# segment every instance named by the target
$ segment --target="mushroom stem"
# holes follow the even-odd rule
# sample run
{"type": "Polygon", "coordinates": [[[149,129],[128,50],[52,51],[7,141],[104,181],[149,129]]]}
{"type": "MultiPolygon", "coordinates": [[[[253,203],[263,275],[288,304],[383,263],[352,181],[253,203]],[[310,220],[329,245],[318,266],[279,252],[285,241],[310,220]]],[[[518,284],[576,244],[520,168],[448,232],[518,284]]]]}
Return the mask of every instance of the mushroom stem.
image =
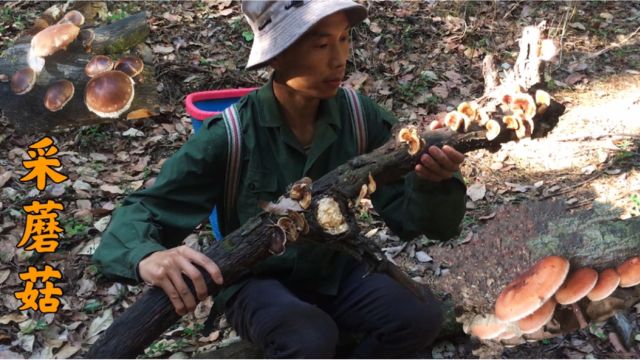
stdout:
{"type": "Polygon", "coordinates": [[[573,312],[579,324],[581,330],[588,326],[588,324],[585,318],[584,314],[581,309],[577,303],[572,303],[571,306],[573,312]]]}

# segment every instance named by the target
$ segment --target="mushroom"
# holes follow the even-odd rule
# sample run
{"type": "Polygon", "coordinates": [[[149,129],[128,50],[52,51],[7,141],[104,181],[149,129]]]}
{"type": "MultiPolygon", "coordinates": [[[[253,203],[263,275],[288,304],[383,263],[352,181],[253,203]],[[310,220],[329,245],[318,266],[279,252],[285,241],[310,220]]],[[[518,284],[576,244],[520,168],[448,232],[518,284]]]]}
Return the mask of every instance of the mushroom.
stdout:
{"type": "Polygon", "coordinates": [[[98,74],[87,83],[85,93],[85,103],[88,109],[99,116],[105,118],[117,118],[129,108],[134,98],[134,83],[132,79],[122,72],[113,70],[98,74]]]}
{"type": "Polygon", "coordinates": [[[550,105],[551,99],[550,95],[545,91],[543,90],[536,90],[535,96],[535,100],[537,107],[537,114],[543,114],[550,105]]]}
{"type": "Polygon", "coordinates": [[[514,115],[507,115],[503,117],[503,122],[506,126],[507,129],[517,130],[520,127],[519,122],[514,115]]]}
{"type": "Polygon", "coordinates": [[[496,301],[495,310],[496,316],[503,321],[514,321],[519,320],[531,314],[543,305],[547,300],[551,298],[560,287],[564,281],[569,271],[569,261],[563,257],[557,256],[549,256],[541,259],[527,271],[519,276],[513,281],[501,292],[496,301]]]}
{"type": "Polygon", "coordinates": [[[495,120],[491,119],[490,118],[485,125],[486,130],[487,128],[486,134],[486,138],[491,141],[492,140],[496,139],[499,135],[501,131],[501,126],[499,122],[495,120]]]}
{"type": "Polygon", "coordinates": [[[408,154],[414,155],[420,151],[422,147],[422,139],[418,136],[417,131],[414,127],[408,127],[400,130],[397,138],[398,142],[403,142],[409,146],[408,154]]]}
{"type": "Polygon", "coordinates": [[[305,177],[295,182],[292,186],[290,192],[290,198],[294,200],[299,200],[304,197],[305,193],[310,192],[310,188],[312,181],[309,177],[305,177]]]}
{"type": "Polygon", "coordinates": [[[371,174],[370,172],[368,176],[369,180],[368,189],[370,195],[376,191],[377,187],[376,183],[371,174]]]}
{"type": "Polygon", "coordinates": [[[457,111],[453,111],[446,114],[444,121],[445,125],[446,125],[452,130],[458,132],[462,131],[463,132],[467,131],[471,123],[471,119],[465,114],[461,112],[457,111]]]}
{"type": "Polygon", "coordinates": [[[68,12],[58,21],[58,24],[70,23],[78,27],[82,26],[84,24],[85,20],[85,19],[84,15],[80,12],[76,10],[72,10],[68,12]]]}
{"type": "Polygon", "coordinates": [[[30,67],[26,67],[19,70],[15,72],[11,79],[10,87],[13,92],[17,95],[22,95],[28,93],[33,87],[36,81],[36,74],[34,70],[30,67]]]}
{"type": "Polygon", "coordinates": [[[575,303],[587,295],[596,285],[598,278],[598,273],[593,269],[585,267],[577,270],[568,276],[567,280],[565,282],[555,294],[555,298],[559,304],[564,305],[574,304],[575,303]]]}
{"type": "Polygon", "coordinates": [[[101,73],[112,70],[114,65],[113,60],[109,56],[103,55],[96,55],[89,61],[85,67],[85,74],[89,77],[93,77],[101,73]]]}
{"type": "Polygon", "coordinates": [[[349,227],[341,211],[339,204],[331,197],[324,197],[317,202],[317,209],[316,220],[326,233],[333,235],[339,235],[349,230],[349,227]]]}
{"type": "Polygon", "coordinates": [[[544,303],[540,308],[531,314],[524,318],[518,321],[518,325],[522,333],[527,334],[533,333],[541,328],[551,320],[553,316],[555,309],[556,305],[556,301],[552,298],[544,303]]]}
{"type": "Polygon", "coordinates": [[[520,111],[524,114],[527,119],[533,118],[536,113],[536,104],[532,97],[525,93],[520,93],[514,96],[510,105],[511,110],[515,113],[520,111]]]}
{"type": "Polygon", "coordinates": [[[85,51],[89,52],[91,49],[92,44],[95,39],[95,32],[91,29],[82,29],[79,34],[78,38],[80,41],[82,46],[85,50],[85,51]]]}
{"type": "Polygon", "coordinates": [[[291,241],[296,241],[298,238],[298,232],[297,227],[293,220],[290,218],[285,216],[278,219],[277,223],[277,227],[278,226],[284,230],[288,237],[291,241]]]}
{"type": "Polygon", "coordinates": [[[60,110],[70,101],[74,94],[74,85],[70,81],[66,80],[60,80],[50,85],[45,95],[44,102],[45,107],[51,112],[55,112],[60,110]]]}
{"type": "Polygon", "coordinates": [[[293,211],[290,211],[288,215],[294,222],[296,225],[297,229],[301,234],[306,235],[309,231],[309,226],[305,218],[301,213],[293,211]]]}
{"type": "Polygon", "coordinates": [[[631,287],[640,284],[640,256],[636,256],[625,261],[624,263],[617,267],[617,271],[620,276],[620,281],[619,286],[623,288],[631,287]]]}
{"type": "Polygon", "coordinates": [[[519,111],[517,117],[516,115],[516,120],[518,123],[518,127],[516,130],[516,135],[519,139],[523,139],[531,136],[533,128],[533,121],[530,119],[528,119],[520,112],[519,111]]]}
{"type": "Polygon", "coordinates": [[[482,340],[487,340],[494,339],[503,333],[507,330],[510,324],[509,322],[503,322],[498,319],[492,314],[488,315],[478,315],[474,317],[469,327],[467,332],[473,336],[477,337],[482,340]]]}
{"type": "Polygon", "coordinates": [[[9,80],[9,79],[8,75],[4,74],[5,73],[0,73],[0,82],[8,82],[9,80]]]}
{"type": "Polygon", "coordinates": [[[65,49],[75,40],[79,33],[80,28],[71,23],[62,23],[50,26],[36,34],[31,40],[31,46],[28,55],[28,60],[29,66],[33,68],[38,74],[44,66],[44,57],[49,56],[62,49],[65,49]]]}
{"type": "Polygon", "coordinates": [[[598,301],[602,300],[606,298],[613,293],[618,286],[620,282],[620,276],[614,268],[609,268],[604,270],[599,274],[598,279],[595,286],[586,296],[592,301],[598,301]]]}
{"type": "Polygon", "coordinates": [[[114,69],[124,72],[138,82],[140,82],[140,75],[144,68],[144,64],[142,60],[134,56],[124,56],[117,61],[114,66],[114,69]]]}
{"type": "Polygon", "coordinates": [[[458,105],[457,110],[459,112],[467,116],[471,121],[475,121],[478,111],[478,104],[475,102],[463,102],[458,105]]]}

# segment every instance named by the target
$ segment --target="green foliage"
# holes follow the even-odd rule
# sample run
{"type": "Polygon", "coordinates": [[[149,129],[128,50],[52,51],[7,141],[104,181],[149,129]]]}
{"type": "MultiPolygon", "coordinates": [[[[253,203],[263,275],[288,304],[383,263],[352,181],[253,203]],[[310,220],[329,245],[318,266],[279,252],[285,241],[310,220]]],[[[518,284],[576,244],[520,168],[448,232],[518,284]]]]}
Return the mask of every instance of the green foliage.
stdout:
{"type": "Polygon", "coordinates": [[[113,22],[124,19],[124,18],[128,16],[128,14],[125,10],[121,9],[118,9],[113,12],[109,12],[107,19],[109,22],[113,22]]]}
{"type": "Polygon", "coordinates": [[[631,204],[632,202],[630,213],[634,216],[640,216],[640,195],[639,193],[635,193],[630,196],[631,204]]]}
{"type": "Polygon", "coordinates": [[[360,221],[368,224],[372,222],[373,219],[371,215],[368,211],[363,211],[358,214],[358,220],[360,221]]]}
{"type": "Polygon", "coordinates": [[[40,319],[36,321],[33,321],[27,326],[19,332],[22,334],[25,335],[33,334],[32,333],[46,329],[48,325],[44,319],[40,319]]]}
{"type": "Polygon", "coordinates": [[[249,42],[253,40],[254,36],[253,32],[251,31],[244,31],[243,30],[242,35],[245,41],[249,42]]]}
{"type": "Polygon", "coordinates": [[[61,222],[63,226],[65,236],[70,238],[79,235],[83,235],[87,233],[88,227],[85,223],[73,218],[68,219],[70,220],[63,221],[61,222]]]}
{"type": "Polygon", "coordinates": [[[183,337],[194,338],[195,338],[200,335],[200,333],[204,328],[204,324],[199,323],[195,323],[193,328],[188,327],[184,328],[183,337]]]}
{"type": "Polygon", "coordinates": [[[102,308],[102,304],[100,300],[95,299],[91,299],[85,303],[83,310],[86,313],[91,314],[101,310],[102,308]]]}

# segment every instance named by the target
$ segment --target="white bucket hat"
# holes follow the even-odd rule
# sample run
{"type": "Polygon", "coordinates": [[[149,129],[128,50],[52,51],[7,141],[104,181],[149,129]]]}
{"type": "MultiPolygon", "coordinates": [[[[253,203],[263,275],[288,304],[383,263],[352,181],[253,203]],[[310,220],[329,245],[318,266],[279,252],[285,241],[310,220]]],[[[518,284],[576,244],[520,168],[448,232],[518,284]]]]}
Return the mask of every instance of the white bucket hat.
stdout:
{"type": "Polygon", "coordinates": [[[351,26],[356,25],[367,17],[367,11],[365,7],[351,0],[307,0],[303,1],[243,1],[241,8],[254,34],[252,47],[246,69],[255,69],[265,65],[268,61],[272,59],[290,46],[315,24],[325,17],[340,11],[345,11],[349,22],[351,26]]]}

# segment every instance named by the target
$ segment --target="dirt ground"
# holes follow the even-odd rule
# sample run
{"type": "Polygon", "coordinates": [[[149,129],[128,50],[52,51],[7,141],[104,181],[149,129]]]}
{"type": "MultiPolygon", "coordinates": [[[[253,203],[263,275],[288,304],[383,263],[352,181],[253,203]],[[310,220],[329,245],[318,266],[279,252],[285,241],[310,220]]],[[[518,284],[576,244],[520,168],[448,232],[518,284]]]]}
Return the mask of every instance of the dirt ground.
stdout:
{"type": "MultiPolygon", "coordinates": [[[[353,30],[353,50],[346,82],[376,100],[407,123],[421,121],[429,115],[452,110],[459,102],[479,96],[483,89],[481,65],[484,54],[494,53],[501,68],[508,69],[517,54],[517,39],[523,26],[548,21],[549,36],[562,46],[559,56],[548,66],[546,84],[553,97],[568,107],[558,126],[547,138],[508,144],[495,154],[482,150],[469,154],[462,171],[469,187],[484,188],[484,196],[468,203],[460,234],[461,239],[488,221],[500,221],[491,216],[500,205],[549,198],[565,200],[567,211],[592,208],[600,202],[618,210],[620,219],[640,215],[640,61],[640,2],[368,2],[370,20],[353,30]]],[[[191,121],[183,106],[184,96],[194,91],[255,86],[269,78],[267,71],[249,72],[242,70],[250,49],[250,33],[235,1],[201,1],[193,2],[109,2],[95,18],[101,24],[146,10],[152,32],[140,51],[154,61],[162,114],[152,119],[80,127],[51,133],[61,151],[59,157],[70,180],[58,185],[50,185],[42,195],[18,179],[26,173],[21,163],[27,147],[42,134],[17,134],[7,117],[0,118],[0,320],[0,357],[81,357],[118,315],[138,298],[145,285],[129,286],[104,280],[89,259],[111,214],[127,194],[151,184],[165,160],[183,144],[191,134],[191,121]],[[57,252],[45,256],[33,255],[15,247],[24,232],[24,205],[41,198],[55,198],[66,206],[60,220],[66,236],[57,252]],[[23,286],[17,274],[43,262],[54,265],[64,274],[62,308],[56,315],[16,311],[20,304],[12,294],[23,286]]],[[[640,357],[640,305],[624,311],[624,320],[610,320],[566,336],[500,350],[503,358],[613,358],[640,357]],[[622,335],[620,326],[628,328],[629,343],[622,346],[607,335],[612,332],[622,335]]],[[[199,305],[195,313],[184,317],[146,350],[145,358],[184,358],[234,342],[238,337],[223,318],[206,324],[212,302],[210,298],[199,305]]],[[[416,246],[426,239],[416,239],[399,248],[400,241],[387,229],[373,210],[360,216],[364,231],[378,229],[374,237],[411,276],[421,277],[431,263],[417,254],[416,246]]],[[[54,2],[5,2],[0,13],[0,51],[9,48],[40,14],[54,2]]],[[[448,358],[476,357],[477,341],[463,335],[438,341],[423,357],[448,358]]],[[[209,226],[203,223],[184,243],[200,249],[213,242],[209,226]]]]}

